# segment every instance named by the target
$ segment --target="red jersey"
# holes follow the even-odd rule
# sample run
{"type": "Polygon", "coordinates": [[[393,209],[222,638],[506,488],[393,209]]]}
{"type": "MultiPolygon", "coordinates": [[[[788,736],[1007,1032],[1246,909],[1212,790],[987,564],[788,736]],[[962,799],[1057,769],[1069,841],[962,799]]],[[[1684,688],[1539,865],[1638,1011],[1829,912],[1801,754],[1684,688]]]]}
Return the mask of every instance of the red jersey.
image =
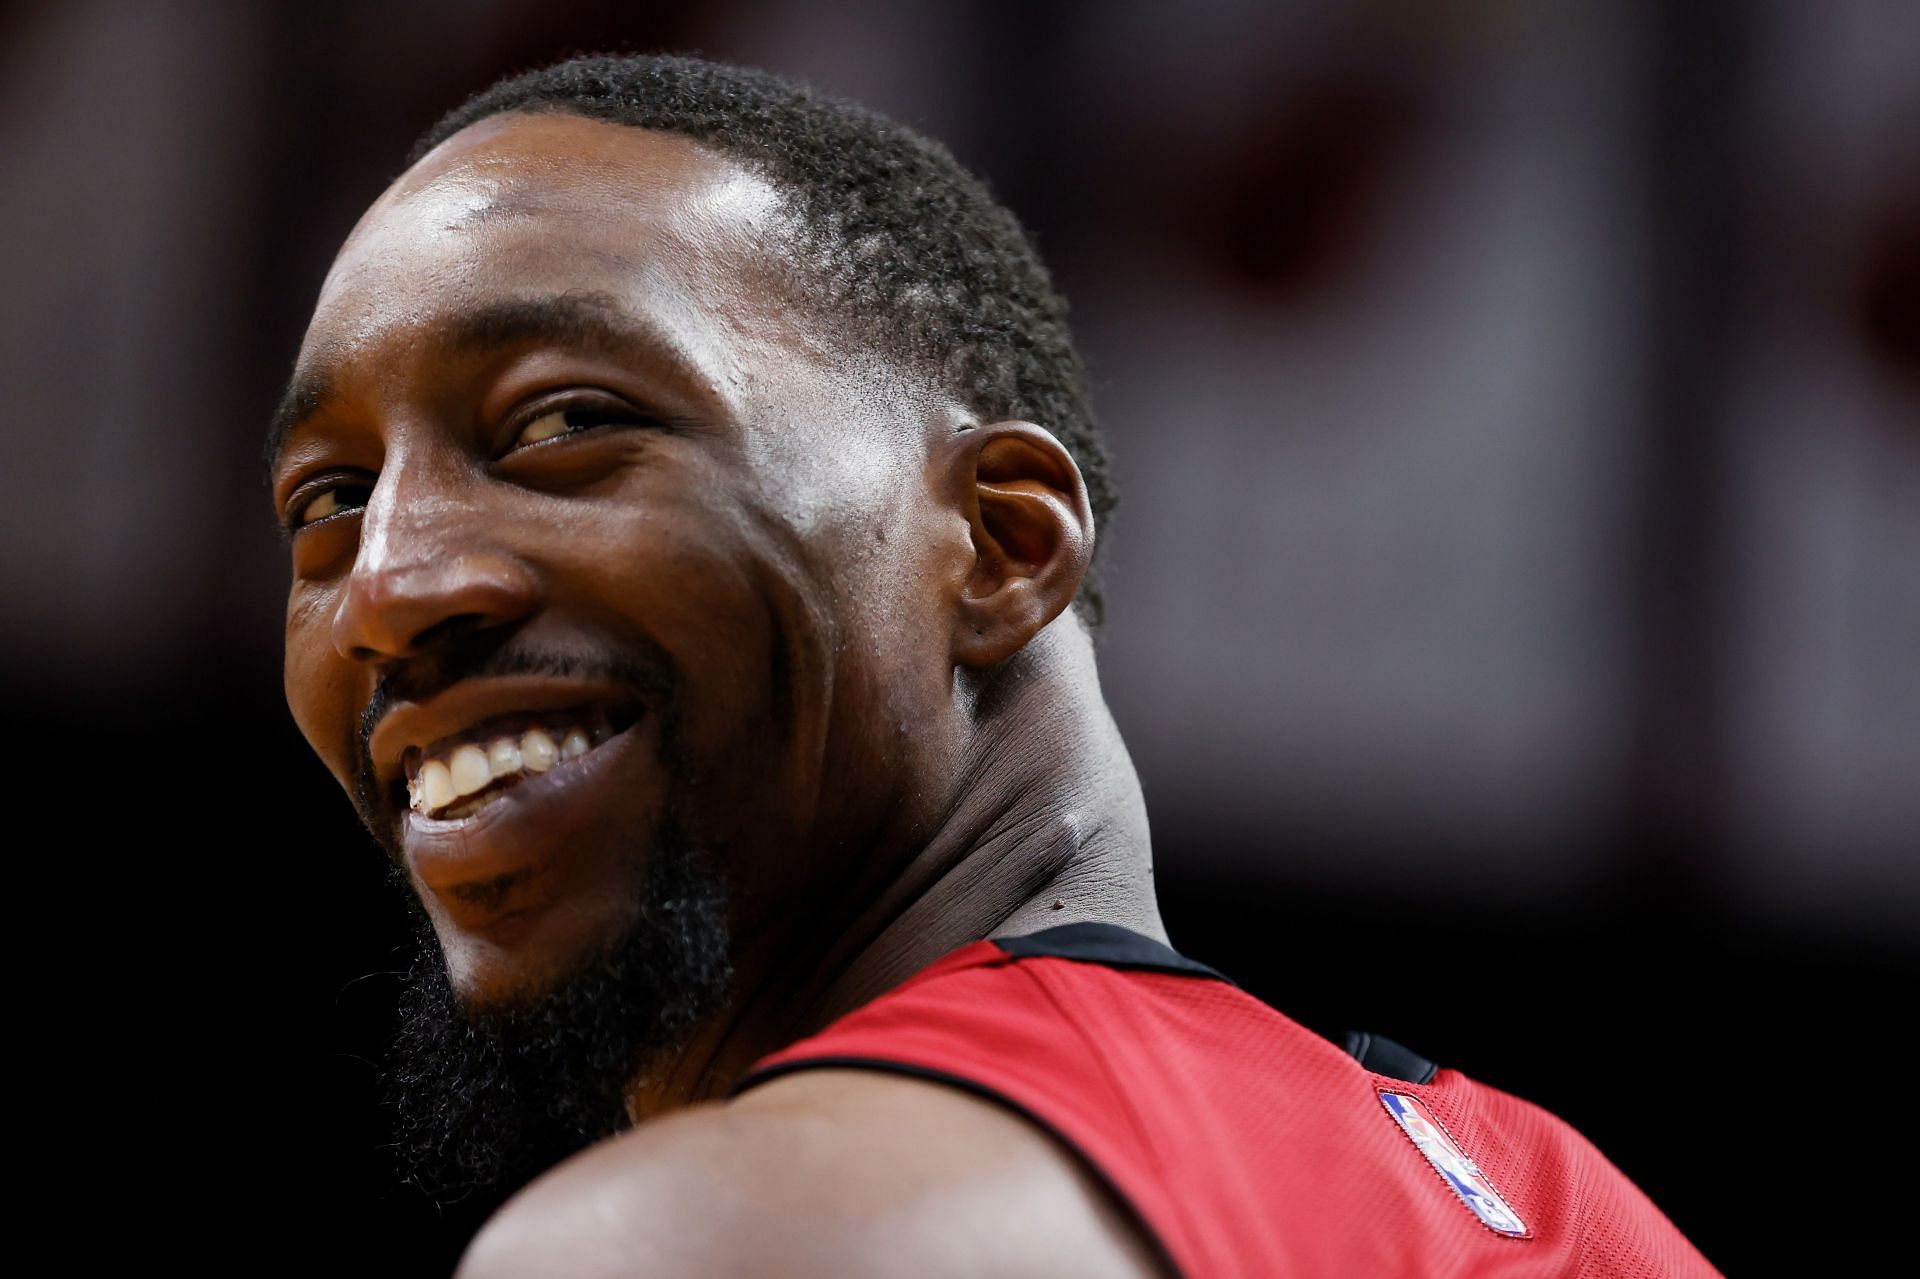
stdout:
{"type": "Polygon", "coordinates": [[[1172,1270],[1191,1279],[1232,1276],[1691,1277],[1717,1274],[1651,1201],[1569,1125],[1536,1106],[1429,1063],[1388,1041],[1353,1035],[1346,1051],[1239,990],[1229,980],[1149,938],[1106,924],[1080,924],[966,945],[823,1031],[757,1063],[739,1089],[800,1069],[851,1066],[933,1078],[1009,1106],[1074,1149],[1137,1218],[1172,1270]]]}

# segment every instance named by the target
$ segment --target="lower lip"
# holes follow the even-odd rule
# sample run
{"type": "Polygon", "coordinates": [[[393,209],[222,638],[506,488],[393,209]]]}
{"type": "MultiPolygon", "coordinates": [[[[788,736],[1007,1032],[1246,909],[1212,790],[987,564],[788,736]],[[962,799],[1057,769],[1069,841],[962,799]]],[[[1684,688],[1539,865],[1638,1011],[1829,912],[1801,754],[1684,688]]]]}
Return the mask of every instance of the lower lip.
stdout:
{"type": "MultiPolygon", "coordinates": [[[[582,754],[510,786],[473,813],[454,819],[433,818],[408,810],[401,842],[408,866],[420,883],[440,896],[465,886],[495,885],[503,880],[532,879],[582,833],[597,826],[620,791],[619,779],[628,772],[622,765],[639,747],[645,718],[582,754]]],[[[513,905],[505,900],[490,905],[485,914],[497,917],[513,905]]],[[[469,913],[475,908],[456,899],[444,899],[455,913],[469,913]]],[[[513,899],[521,894],[510,889],[504,896],[513,899]]]]}

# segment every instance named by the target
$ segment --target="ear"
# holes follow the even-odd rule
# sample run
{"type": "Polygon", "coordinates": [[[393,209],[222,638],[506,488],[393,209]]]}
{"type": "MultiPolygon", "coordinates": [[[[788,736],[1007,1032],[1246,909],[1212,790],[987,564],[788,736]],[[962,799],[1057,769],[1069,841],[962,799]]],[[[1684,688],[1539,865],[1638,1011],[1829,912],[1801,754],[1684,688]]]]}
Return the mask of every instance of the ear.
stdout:
{"type": "Polygon", "coordinates": [[[1073,458],[1051,434],[1029,422],[1009,421],[971,428],[954,437],[953,473],[969,519],[974,555],[969,573],[960,585],[952,651],[955,663],[977,667],[992,666],[1017,652],[1072,603],[1091,560],[1094,543],[1093,521],[1085,484],[1073,458]]]}

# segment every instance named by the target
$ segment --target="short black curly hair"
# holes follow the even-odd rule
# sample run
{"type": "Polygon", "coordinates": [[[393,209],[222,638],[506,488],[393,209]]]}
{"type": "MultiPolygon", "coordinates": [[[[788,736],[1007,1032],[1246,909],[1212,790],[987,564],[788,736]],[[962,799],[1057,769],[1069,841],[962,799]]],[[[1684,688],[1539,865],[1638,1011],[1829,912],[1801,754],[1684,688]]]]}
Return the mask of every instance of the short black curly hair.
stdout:
{"type": "MultiPolygon", "coordinates": [[[[1025,419],[1048,429],[1073,456],[1084,478],[1096,524],[1116,505],[1106,451],[1094,422],[1086,370],[1071,338],[1065,303],[1021,223],[943,145],[866,109],[764,71],[688,57],[603,55],[577,58],[500,81],[446,115],[415,143],[409,166],[452,135],[482,119],[509,112],[558,112],[683,135],[719,151],[763,176],[790,201],[818,297],[835,325],[927,377],[988,419],[1025,419]]],[[[1076,600],[1080,614],[1097,628],[1104,609],[1098,574],[1091,568],[1076,600]]]]}

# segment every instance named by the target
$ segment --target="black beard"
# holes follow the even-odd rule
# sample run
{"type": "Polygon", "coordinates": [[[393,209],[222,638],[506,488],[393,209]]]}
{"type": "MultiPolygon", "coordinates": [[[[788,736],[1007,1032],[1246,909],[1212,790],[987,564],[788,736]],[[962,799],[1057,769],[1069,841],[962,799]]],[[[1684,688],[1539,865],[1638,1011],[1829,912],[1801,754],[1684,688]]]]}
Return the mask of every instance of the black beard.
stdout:
{"type": "Polygon", "coordinates": [[[572,1154],[628,1126],[624,1094],[647,1064],[683,1051],[693,1031],[722,1006],[732,975],[723,883],[669,822],[645,854],[639,911],[630,925],[544,994],[511,1006],[478,1010],[463,1007],[452,990],[439,941],[404,874],[393,876],[417,911],[416,951],[400,1002],[400,1024],[388,1060],[388,1096],[397,1113],[396,1147],[403,1179],[444,1204],[487,1189],[511,1190],[572,1154]]]}

